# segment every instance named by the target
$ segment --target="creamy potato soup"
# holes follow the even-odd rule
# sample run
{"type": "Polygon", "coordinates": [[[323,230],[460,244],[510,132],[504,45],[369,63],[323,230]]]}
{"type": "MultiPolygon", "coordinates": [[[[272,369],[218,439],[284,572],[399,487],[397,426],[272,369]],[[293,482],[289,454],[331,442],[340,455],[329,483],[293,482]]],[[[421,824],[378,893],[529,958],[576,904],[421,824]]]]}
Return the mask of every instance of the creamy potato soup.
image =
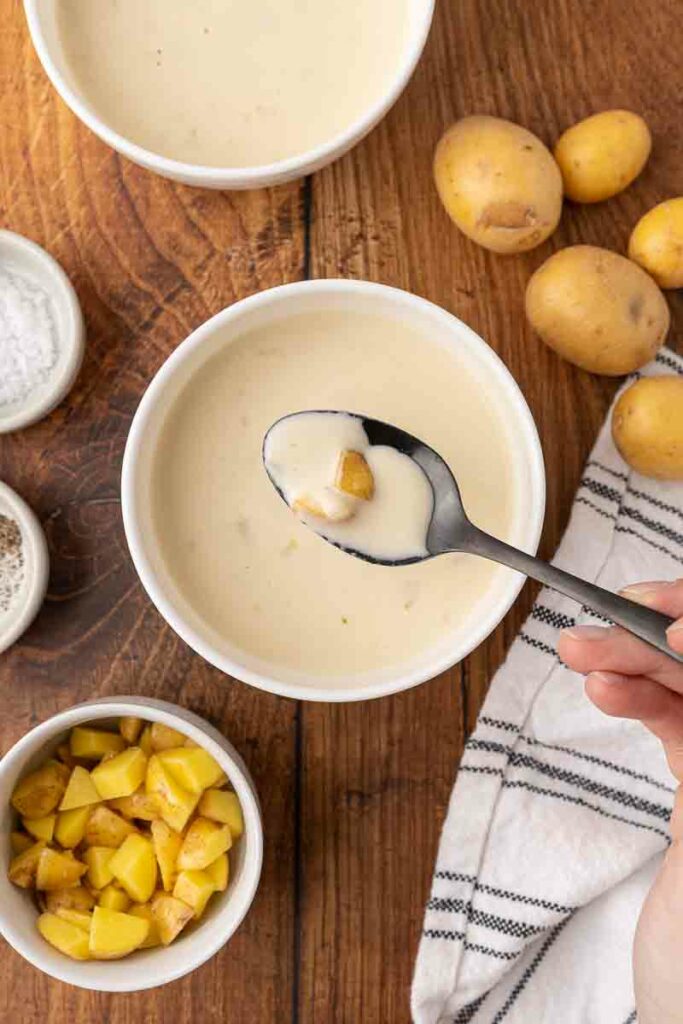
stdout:
{"type": "Polygon", "coordinates": [[[409,19],[415,0],[56,0],[57,22],[64,55],[74,83],[99,117],[125,138],[154,153],[180,161],[208,166],[241,167],[268,164],[312,150],[344,132],[387,93],[407,46],[409,19]]]}
{"type": "MultiPolygon", "coordinates": [[[[179,592],[212,632],[264,664],[317,676],[321,685],[342,676],[408,665],[465,623],[476,623],[477,607],[499,569],[482,559],[457,553],[408,566],[388,567],[359,560],[326,542],[293,514],[272,485],[262,461],[262,445],[269,427],[288,413],[309,409],[351,409],[400,426],[434,447],[450,464],[460,485],[465,506],[475,523],[504,539],[509,534],[515,501],[504,423],[495,397],[472,373],[457,351],[397,320],[363,312],[332,310],[297,314],[251,330],[230,343],[194,372],[166,413],[153,456],[152,489],[153,523],[162,558],[179,592]]],[[[358,445],[362,438],[337,438],[358,445]]]]}

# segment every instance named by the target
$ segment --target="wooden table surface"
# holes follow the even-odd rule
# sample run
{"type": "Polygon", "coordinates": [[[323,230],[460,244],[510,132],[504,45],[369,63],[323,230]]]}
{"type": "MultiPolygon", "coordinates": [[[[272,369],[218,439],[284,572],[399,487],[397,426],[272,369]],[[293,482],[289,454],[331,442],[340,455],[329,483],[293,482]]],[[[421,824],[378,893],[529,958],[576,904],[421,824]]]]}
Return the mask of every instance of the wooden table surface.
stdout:
{"type": "MultiPolygon", "coordinates": [[[[681,190],[683,161],[680,0],[441,0],[424,57],[407,91],[384,122],[348,156],[309,179],[276,189],[233,194],[195,190],[160,179],[119,157],[76,120],[51,89],[30,44],[19,0],[0,0],[0,224],[40,242],[59,260],[75,283],[87,320],[87,353],[81,377],[69,398],[46,421],[0,442],[0,476],[30,501],[45,525],[53,563],[48,599],[34,627],[0,662],[0,750],[4,751],[35,723],[88,697],[133,693],[177,701],[209,719],[233,740],[248,762],[263,800],[267,851],[262,883],[251,913],[226,949],[189,977],[147,993],[111,996],[81,992],[40,975],[3,943],[0,958],[0,1020],[5,1024],[75,1021],[270,1024],[399,1024],[409,1021],[409,985],[438,838],[461,749],[490,679],[533,599],[529,585],[493,637],[462,664],[411,692],[358,706],[297,704],[231,681],[196,657],[160,618],[140,586],[127,551],[120,515],[119,476],[126,435],[139,398],[157,368],[191,330],[222,307],[263,288],[308,277],[355,276],[407,288],[455,312],[489,341],[518,379],[538,424],[548,469],[548,509],[542,552],[549,556],[562,533],[582,466],[616,386],[562,363],[525,326],[522,297],[529,274],[554,250],[579,240],[624,251],[631,226],[654,203],[681,190]],[[595,208],[567,206],[554,239],[523,257],[495,257],[464,239],[447,219],[435,195],[430,168],[433,146],[447,123],[469,112],[488,112],[520,121],[550,143],[569,124],[595,110],[626,106],[644,114],[654,132],[654,152],[642,177],[625,194],[595,208]]],[[[683,322],[681,294],[672,297],[674,346],[683,322]]]]}

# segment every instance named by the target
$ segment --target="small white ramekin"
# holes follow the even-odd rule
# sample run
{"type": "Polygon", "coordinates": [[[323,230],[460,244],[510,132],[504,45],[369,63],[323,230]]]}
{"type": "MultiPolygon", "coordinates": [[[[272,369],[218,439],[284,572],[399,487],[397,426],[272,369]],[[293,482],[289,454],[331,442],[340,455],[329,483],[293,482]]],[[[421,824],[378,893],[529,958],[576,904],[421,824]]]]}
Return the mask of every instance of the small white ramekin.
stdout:
{"type": "Polygon", "coordinates": [[[12,947],[34,966],[56,979],[82,988],[110,992],[138,991],[168,983],[194,970],[216,953],[232,936],[248,911],[257,890],[262,866],[263,838],[261,815],[255,788],[245,764],[235,749],[215,728],[193,713],[173,704],[153,699],[126,696],[84,703],[58,714],[37,726],[16,743],[0,761],[0,932],[12,947]],[[213,897],[201,921],[184,933],[170,946],[142,950],[116,961],[78,961],[70,959],[49,945],[36,930],[38,912],[29,892],[14,886],[7,877],[10,849],[9,834],[13,826],[14,814],[10,805],[11,794],[18,780],[52,753],[72,727],[89,722],[111,722],[119,717],[132,715],[166,724],[180,731],[207,750],[223,768],[241,803],[245,826],[244,833],[231,856],[231,877],[226,891],[213,897]]]}
{"type": "Polygon", "coordinates": [[[23,581],[7,612],[0,615],[0,654],[10,647],[28,628],[37,614],[45,597],[49,576],[49,557],[46,539],[41,524],[33,511],[19,495],[8,486],[0,481],[0,513],[15,521],[21,531],[24,575],[23,581]]]}
{"type": "Polygon", "coordinates": [[[435,0],[412,0],[408,40],[392,80],[384,95],[372,103],[359,119],[339,135],[304,153],[267,165],[234,168],[202,166],[177,161],[149,151],[121,135],[104,122],[75,86],[64,61],[55,18],[55,0],[23,0],[32,41],[47,75],[66,104],[92,131],[113,148],[136,163],[163,176],[191,185],[221,189],[247,189],[276,185],[311,173],[340,157],[370,132],[396,101],[409,81],[425,46],[433,16],[435,0]]]}
{"type": "Polygon", "coordinates": [[[246,332],[276,320],[307,312],[351,309],[398,320],[439,344],[455,348],[477,384],[487,390],[501,411],[508,435],[512,478],[516,492],[512,526],[506,541],[534,554],[541,534],[545,504],[545,478],[542,454],[534,421],[518,385],[494,351],[464,323],[438,306],[409,293],[379,284],[348,280],[315,280],[280,286],[241,300],[204,323],[176,348],[149,385],[135,414],[125,449],[122,479],[122,507],[125,531],[132,558],[145,589],[167,622],[191,647],[223,672],[276,694],[300,699],[333,702],[374,698],[403,690],[434,677],[462,659],[489,635],[509,609],[525,580],[521,575],[503,567],[497,568],[489,593],[477,603],[476,618],[410,666],[377,671],[344,679],[322,681],[314,675],[264,664],[230,642],[230,637],[216,637],[176,588],[156,542],[151,505],[151,478],[157,441],[168,409],[190,378],[206,360],[246,332]]]}

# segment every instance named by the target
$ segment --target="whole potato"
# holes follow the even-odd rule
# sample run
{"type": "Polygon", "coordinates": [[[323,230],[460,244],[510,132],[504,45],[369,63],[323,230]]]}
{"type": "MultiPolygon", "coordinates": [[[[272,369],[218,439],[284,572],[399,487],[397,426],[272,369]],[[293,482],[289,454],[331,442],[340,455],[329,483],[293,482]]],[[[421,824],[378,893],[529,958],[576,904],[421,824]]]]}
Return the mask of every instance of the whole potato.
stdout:
{"type": "Polygon", "coordinates": [[[447,130],[437,145],[434,162],[434,176],[439,195],[448,213],[462,232],[480,245],[497,253],[514,253],[528,250],[540,244],[555,230],[561,214],[562,200],[562,184],[560,172],[549,151],[535,135],[517,124],[490,116],[471,116],[458,121],[447,130]]]}
{"type": "Polygon", "coordinates": [[[644,475],[666,480],[683,480],[683,378],[671,375],[641,378],[625,390],[616,403],[612,417],[612,435],[617,448],[627,463],[638,472],[644,475]]]}
{"type": "Polygon", "coordinates": [[[608,110],[591,116],[568,128],[562,135],[555,146],[554,155],[562,173],[565,196],[579,203],[595,203],[610,198],[625,189],[642,171],[651,150],[651,136],[645,121],[638,115],[626,110],[608,110]]]}
{"type": "Polygon", "coordinates": [[[629,257],[650,273],[661,288],[671,289],[683,287],[683,197],[678,197],[660,203],[643,216],[636,225],[629,240],[628,253],[629,257]]]}
{"type": "Polygon", "coordinates": [[[531,324],[544,341],[560,355],[583,369],[606,375],[622,375],[639,368],[651,359],[662,344],[668,331],[670,316],[665,298],[650,276],[628,259],[608,250],[586,245],[564,248],[551,256],[531,277],[526,290],[526,313],[531,324]]]}

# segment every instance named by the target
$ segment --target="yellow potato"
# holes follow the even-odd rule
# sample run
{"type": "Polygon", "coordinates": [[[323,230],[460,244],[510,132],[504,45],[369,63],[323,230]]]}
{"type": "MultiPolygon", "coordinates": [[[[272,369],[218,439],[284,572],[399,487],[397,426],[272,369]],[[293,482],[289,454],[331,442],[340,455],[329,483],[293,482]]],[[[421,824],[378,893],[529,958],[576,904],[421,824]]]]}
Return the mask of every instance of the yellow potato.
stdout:
{"type": "Polygon", "coordinates": [[[352,518],[356,511],[355,504],[346,496],[336,491],[331,487],[324,487],[316,495],[304,494],[296,497],[291,506],[295,513],[304,517],[309,516],[329,522],[342,522],[352,518]]]}
{"type": "Polygon", "coordinates": [[[157,877],[157,864],[152,843],[142,835],[134,834],[128,836],[109,862],[108,868],[132,900],[137,903],[144,903],[149,900],[155,889],[157,877]]]}
{"type": "Polygon", "coordinates": [[[184,734],[160,722],[155,722],[151,725],[150,740],[153,751],[157,753],[160,751],[175,747],[182,746],[185,740],[184,734]]]}
{"type": "Polygon", "coordinates": [[[54,813],[41,818],[29,819],[25,818],[21,820],[26,831],[32,835],[36,839],[42,839],[49,843],[53,838],[57,816],[54,813]]]}
{"type": "Polygon", "coordinates": [[[214,789],[207,789],[201,797],[198,807],[198,814],[229,826],[230,832],[233,839],[237,839],[242,835],[244,828],[242,811],[237,795],[233,792],[214,789]]]}
{"type": "Polygon", "coordinates": [[[150,902],[144,904],[134,904],[129,908],[128,913],[133,916],[139,917],[147,921],[150,927],[146,939],[142,942],[138,948],[142,949],[155,947],[161,944],[161,940],[157,923],[152,913],[150,902]]]}
{"type": "Polygon", "coordinates": [[[623,458],[634,469],[643,475],[665,480],[683,480],[683,377],[666,375],[640,379],[626,389],[617,400],[612,417],[612,433],[614,441],[623,458]]]}
{"type": "Polygon", "coordinates": [[[60,907],[56,913],[58,917],[82,928],[85,932],[89,932],[92,921],[92,913],[81,911],[70,908],[60,907]]]}
{"type": "Polygon", "coordinates": [[[64,954],[76,960],[89,960],[89,935],[84,929],[73,923],[62,919],[55,914],[47,912],[40,915],[37,921],[38,930],[45,940],[64,954]]]}
{"type": "Polygon", "coordinates": [[[154,753],[151,740],[151,724],[146,724],[143,729],[138,742],[138,745],[143,751],[148,758],[154,753]]]}
{"type": "Polygon", "coordinates": [[[14,831],[10,833],[10,844],[12,852],[15,855],[22,853],[34,845],[34,839],[30,836],[20,831],[14,831]]]}
{"type": "Polygon", "coordinates": [[[227,853],[223,853],[214,861],[204,869],[211,878],[214,884],[216,891],[226,891],[229,879],[229,861],[227,853]]]}
{"type": "Polygon", "coordinates": [[[200,793],[190,793],[179,784],[162,763],[158,755],[154,755],[149,759],[145,784],[147,793],[154,796],[158,803],[161,816],[166,823],[173,829],[179,833],[183,830],[196,806],[199,798],[200,793]]]}
{"type": "Polygon", "coordinates": [[[205,868],[231,847],[232,840],[229,828],[225,825],[220,825],[206,818],[198,817],[190,825],[183,839],[182,845],[177,860],[177,869],[182,870],[201,870],[205,868]]]}
{"type": "Polygon", "coordinates": [[[113,881],[114,877],[109,864],[116,851],[109,847],[100,847],[92,846],[85,850],[83,857],[88,869],[87,878],[89,885],[96,890],[102,889],[113,881]]]}
{"type": "Polygon", "coordinates": [[[159,807],[155,797],[146,793],[143,785],[129,796],[113,799],[108,802],[111,809],[118,811],[125,818],[149,821],[157,820],[160,816],[159,807]]]}
{"type": "Polygon", "coordinates": [[[111,883],[103,888],[98,899],[98,905],[113,910],[121,912],[126,912],[131,904],[131,900],[125,891],[114,884],[111,883]]]}
{"type": "Polygon", "coordinates": [[[664,342],[671,318],[665,298],[652,279],[634,263],[611,251],[591,246],[580,245],[562,249],[546,260],[530,279],[526,293],[526,312],[531,325],[546,343],[565,359],[588,371],[608,375],[620,375],[630,373],[648,362],[664,342]]]}
{"type": "Polygon", "coordinates": [[[64,848],[75,848],[83,839],[88,821],[93,809],[92,804],[58,812],[54,835],[55,841],[64,848]]]}
{"type": "Polygon", "coordinates": [[[68,769],[63,765],[55,761],[49,761],[40,768],[23,778],[14,789],[11,799],[11,804],[22,817],[32,819],[41,818],[53,812],[57,807],[64,793],[69,775],[68,769]]]}
{"type": "Polygon", "coordinates": [[[95,903],[93,895],[82,885],[78,885],[71,888],[57,889],[45,893],[46,910],[57,915],[61,909],[69,909],[85,913],[91,910],[95,903]]]}
{"type": "Polygon", "coordinates": [[[562,173],[565,195],[576,202],[593,203],[605,200],[624,190],[641,172],[647,161],[651,148],[651,136],[645,121],[638,115],[630,111],[617,109],[604,111],[588,117],[567,129],[555,145],[554,155],[562,173]]]}
{"type": "Polygon", "coordinates": [[[77,885],[87,869],[86,865],[75,859],[70,852],[63,853],[46,847],[41,851],[38,861],[36,875],[35,887],[40,890],[52,890],[66,888],[77,885]]]}
{"type": "Polygon", "coordinates": [[[534,134],[513,122],[493,117],[480,115],[463,118],[448,129],[437,145],[434,161],[434,176],[439,195],[449,215],[462,232],[478,244],[497,253],[516,253],[535,248],[553,233],[559,221],[562,207],[562,180],[560,172],[548,149],[534,134]]]}
{"type": "Polygon", "coordinates": [[[192,918],[194,913],[192,908],[179,899],[165,893],[157,893],[151,901],[151,910],[158,929],[159,936],[163,945],[169,945],[192,918]]]}
{"type": "Polygon", "coordinates": [[[124,749],[125,743],[122,737],[118,734],[92,728],[78,726],[73,729],[70,735],[70,752],[73,757],[79,757],[88,760],[99,760],[107,753],[118,753],[124,749]]]}
{"type": "Polygon", "coordinates": [[[169,827],[165,821],[158,820],[151,824],[152,841],[162,879],[163,888],[167,891],[171,891],[175,882],[176,872],[176,864],[182,841],[182,836],[169,827]]]}
{"type": "Polygon", "coordinates": [[[375,486],[372,472],[364,456],[359,452],[352,450],[346,450],[341,453],[336,473],[335,485],[339,490],[361,500],[369,501],[373,498],[375,486]]]}
{"type": "Polygon", "coordinates": [[[9,880],[21,888],[30,888],[35,886],[36,877],[38,864],[42,853],[46,847],[45,841],[40,840],[14,857],[10,862],[8,872],[9,880]]]}
{"type": "Polygon", "coordinates": [[[190,793],[199,793],[215,784],[223,774],[220,766],[208,752],[200,747],[189,748],[185,747],[166,750],[158,755],[160,762],[182,787],[190,793]]]}
{"type": "Polygon", "coordinates": [[[136,831],[130,823],[104,805],[100,805],[91,812],[84,835],[85,845],[118,848],[128,836],[136,831]]]}
{"type": "Polygon", "coordinates": [[[208,901],[216,888],[213,879],[209,873],[201,870],[186,870],[180,872],[177,878],[173,892],[174,897],[183,901],[192,908],[195,919],[201,918],[208,901]]]}
{"type": "Polygon", "coordinates": [[[149,922],[141,917],[124,913],[99,906],[94,909],[89,937],[89,954],[96,959],[116,959],[126,956],[142,945],[149,933],[149,922]]]}
{"type": "Polygon", "coordinates": [[[628,255],[654,278],[660,287],[666,289],[683,288],[683,195],[660,203],[643,216],[636,225],[629,240],[628,255]]]}
{"type": "Polygon", "coordinates": [[[101,798],[105,800],[120,798],[132,795],[141,785],[145,778],[147,763],[147,758],[139,747],[131,747],[95,767],[91,774],[92,780],[101,798]]]}
{"type": "Polygon", "coordinates": [[[59,806],[60,811],[71,810],[85,806],[92,806],[100,801],[100,797],[94,785],[89,772],[83,766],[75,766],[72,770],[66,790],[59,806]]]}
{"type": "Polygon", "coordinates": [[[119,732],[128,745],[135,745],[136,742],[142,730],[143,722],[140,718],[132,716],[126,716],[119,719],[119,732]]]}

